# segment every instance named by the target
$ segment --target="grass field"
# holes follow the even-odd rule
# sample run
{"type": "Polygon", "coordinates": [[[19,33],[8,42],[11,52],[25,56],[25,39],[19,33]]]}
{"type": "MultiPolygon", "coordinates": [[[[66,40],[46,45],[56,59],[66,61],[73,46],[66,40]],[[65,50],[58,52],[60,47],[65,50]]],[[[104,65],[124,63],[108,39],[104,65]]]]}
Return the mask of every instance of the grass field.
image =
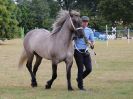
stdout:
{"type": "Polygon", "coordinates": [[[58,76],[52,87],[52,89],[48,90],[44,89],[44,84],[45,86],[47,79],[48,81],[51,77],[51,62],[44,59],[39,69],[37,74],[38,86],[37,88],[31,88],[30,83],[30,76],[26,68],[27,67],[25,67],[20,70],[18,70],[17,65],[20,54],[22,50],[22,40],[18,39],[14,39],[16,40],[11,40],[3,42],[0,45],[0,99],[133,99],[133,41],[131,41],[129,45],[126,40],[117,40],[109,41],[109,45],[107,48],[106,43],[107,42],[96,42],[95,50],[97,54],[97,56],[92,56],[93,60],[93,70],[91,74],[84,80],[84,85],[87,90],[88,91],[83,92],[78,90],[76,80],[77,69],[76,67],[75,60],[72,69],[72,82],[73,88],[76,89],[72,92],[68,92],[67,89],[65,65],[64,63],[60,63],[58,67],[58,76]],[[94,62],[94,60],[95,58],[98,64],[97,66],[94,62]]]}

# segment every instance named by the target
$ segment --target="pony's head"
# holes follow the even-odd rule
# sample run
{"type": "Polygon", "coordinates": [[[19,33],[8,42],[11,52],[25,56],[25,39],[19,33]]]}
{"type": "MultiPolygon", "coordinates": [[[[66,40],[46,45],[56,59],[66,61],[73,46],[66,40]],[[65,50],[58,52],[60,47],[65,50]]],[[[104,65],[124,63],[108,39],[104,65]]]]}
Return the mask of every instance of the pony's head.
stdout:
{"type": "Polygon", "coordinates": [[[70,19],[73,31],[74,32],[76,36],[81,37],[85,36],[84,35],[84,32],[82,26],[82,21],[80,17],[80,13],[74,10],[70,11],[69,10],[70,19]]]}
{"type": "Polygon", "coordinates": [[[53,26],[53,32],[58,32],[61,28],[67,19],[67,21],[70,21],[70,26],[69,24],[71,31],[71,33],[75,33],[76,36],[81,37],[82,37],[84,33],[83,34],[82,22],[80,17],[80,13],[74,10],[70,11],[62,10],[60,10],[58,14],[57,18],[54,23],[53,26]]]}

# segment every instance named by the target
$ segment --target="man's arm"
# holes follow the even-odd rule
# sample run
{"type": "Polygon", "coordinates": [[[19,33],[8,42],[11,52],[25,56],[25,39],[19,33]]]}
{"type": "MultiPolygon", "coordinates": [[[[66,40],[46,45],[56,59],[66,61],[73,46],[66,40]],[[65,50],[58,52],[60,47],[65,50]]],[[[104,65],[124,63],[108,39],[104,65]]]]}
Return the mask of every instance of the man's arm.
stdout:
{"type": "Polygon", "coordinates": [[[90,48],[93,49],[94,49],[94,43],[95,45],[94,38],[94,34],[92,30],[91,31],[91,35],[90,33],[89,41],[88,41],[90,45],[90,48]]]}

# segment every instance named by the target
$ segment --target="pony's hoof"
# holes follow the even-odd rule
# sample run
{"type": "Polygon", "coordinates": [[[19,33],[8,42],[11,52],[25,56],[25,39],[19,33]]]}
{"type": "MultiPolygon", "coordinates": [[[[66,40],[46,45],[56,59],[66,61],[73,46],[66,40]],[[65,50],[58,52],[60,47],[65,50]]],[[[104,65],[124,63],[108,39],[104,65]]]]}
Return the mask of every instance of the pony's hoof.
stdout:
{"type": "Polygon", "coordinates": [[[45,85],[45,89],[51,89],[51,85],[50,87],[47,83],[47,85],[45,85]]]}
{"type": "Polygon", "coordinates": [[[72,88],[68,88],[68,91],[73,91],[75,90],[71,87],[72,88]]]}
{"type": "Polygon", "coordinates": [[[45,89],[51,89],[51,86],[52,84],[49,80],[45,86],[45,89]]]}
{"type": "Polygon", "coordinates": [[[32,82],[31,85],[33,88],[36,87],[37,87],[37,83],[36,82],[32,82]]]}

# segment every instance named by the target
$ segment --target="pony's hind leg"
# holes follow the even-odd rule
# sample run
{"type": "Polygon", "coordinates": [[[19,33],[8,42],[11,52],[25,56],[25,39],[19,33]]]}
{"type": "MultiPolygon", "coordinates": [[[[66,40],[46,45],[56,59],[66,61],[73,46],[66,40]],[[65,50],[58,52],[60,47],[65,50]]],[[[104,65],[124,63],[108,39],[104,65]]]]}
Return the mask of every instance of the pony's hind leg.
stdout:
{"type": "Polygon", "coordinates": [[[46,89],[50,89],[53,82],[57,77],[57,64],[52,64],[52,78],[48,81],[47,82],[46,86],[45,87],[46,89]]]}
{"type": "MultiPolygon", "coordinates": [[[[40,64],[41,64],[42,58],[41,56],[40,58],[40,56],[36,54],[36,60],[33,70],[33,74],[35,77],[36,80],[36,73],[40,64]]],[[[36,87],[37,85],[37,81],[31,83],[33,83],[34,86],[34,83],[36,87]]]]}
{"type": "Polygon", "coordinates": [[[30,55],[32,56],[28,57],[28,60],[26,66],[31,76],[31,85],[32,87],[36,87],[37,86],[36,79],[32,71],[32,63],[34,55],[30,55]]]}

